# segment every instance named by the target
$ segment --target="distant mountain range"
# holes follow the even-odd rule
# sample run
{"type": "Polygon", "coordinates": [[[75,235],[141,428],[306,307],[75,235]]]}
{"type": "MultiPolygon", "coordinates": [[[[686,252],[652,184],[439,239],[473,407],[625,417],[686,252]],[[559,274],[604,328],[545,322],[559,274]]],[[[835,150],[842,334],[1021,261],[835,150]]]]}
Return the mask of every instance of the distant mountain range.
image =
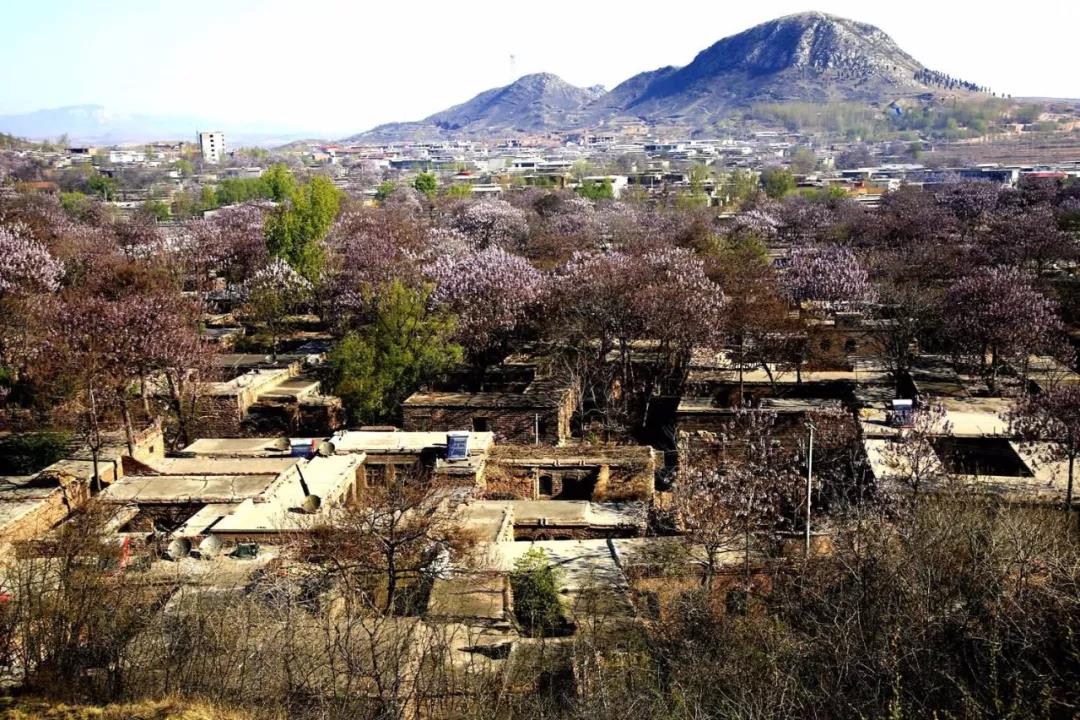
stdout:
{"type": "Polygon", "coordinates": [[[105,144],[137,143],[158,140],[194,140],[198,130],[224,130],[228,144],[278,145],[294,140],[313,136],[312,132],[297,132],[282,131],[270,125],[248,125],[242,126],[218,123],[211,119],[194,117],[121,113],[112,111],[100,105],[77,105],[18,114],[0,115],[0,132],[35,140],[53,139],[66,134],[72,143],[105,144]]]}
{"type": "Polygon", "coordinates": [[[635,75],[611,90],[576,87],[551,74],[528,75],[507,86],[483,92],[471,100],[417,122],[385,124],[345,140],[352,141],[435,138],[456,135],[484,135],[603,127],[620,122],[677,123],[701,129],[727,114],[755,103],[800,101],[817,102],[844,101],[890,102],[897,99],[938,94],[960,95],[977,93],[982,89],[928,69],[904,51],[886,34],[875,26],[817,12],[783,16],[721,40],[701,52],[686,67],[669,66],[635,75]]]}
{"type": "MultiPolygon", "coordinates": [[[[701,52],[685,67],[669,66],[634,75],[608,92],[601,87],[579,88],[550,73],[529,74],[506,86],[488,90],[467,101],[418,121],[386,124],[344,139],[345,143],[503,136],[580,129],[602,129],[630,122],[679,125],[703,131],[726,116],[757,103],[801,101],[814,102],[855,101],[886,104],[901,99],[972,95],[983,89],[927,68],[901,49],[886,33],[871,25],[817,12],[810,12],[778,18],[723,39],[701,52]]],[[[269,124],[240,126],[219,123],[205,118],[114,113],[99,105],[82,105],[0,116],[0,131],[31,139],[52,139],[65,133],[74,143],[115,144],[170,139],[194,139],[197,129],[223,129],[230,144],[278,145],[319,136],[309,131],[284,131],[269,124]]]]}

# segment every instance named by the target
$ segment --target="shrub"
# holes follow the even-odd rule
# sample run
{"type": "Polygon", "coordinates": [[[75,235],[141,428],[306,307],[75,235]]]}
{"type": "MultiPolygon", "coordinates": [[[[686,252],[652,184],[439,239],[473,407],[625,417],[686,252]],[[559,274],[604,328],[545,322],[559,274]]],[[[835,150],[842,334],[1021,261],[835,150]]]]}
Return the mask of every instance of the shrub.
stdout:
{"type": "Polygon", "coordinates": [[[551,566],[543,549],[538,547],[533,547],[518,560],[510,577],[513,594],[515,616],[530,636],[542,637],[560,634],[565,628],[566,623],[558,593],[560,581],[559,573],[551,566]]]}

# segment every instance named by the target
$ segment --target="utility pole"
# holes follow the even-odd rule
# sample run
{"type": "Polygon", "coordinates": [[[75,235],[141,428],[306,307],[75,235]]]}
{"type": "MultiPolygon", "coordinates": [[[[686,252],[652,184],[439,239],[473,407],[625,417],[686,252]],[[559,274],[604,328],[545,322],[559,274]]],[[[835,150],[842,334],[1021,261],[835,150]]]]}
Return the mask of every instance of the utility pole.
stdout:
{"type": "Polygon", "coordinates": [[[809,432],[808,459],[806,487],[806,514],[805,537],[805,556],[809,559],[810,549],[811,527],[811,503],[812,481],[813,448],[815,425],[810,421],[807,425],[809,432]]]}

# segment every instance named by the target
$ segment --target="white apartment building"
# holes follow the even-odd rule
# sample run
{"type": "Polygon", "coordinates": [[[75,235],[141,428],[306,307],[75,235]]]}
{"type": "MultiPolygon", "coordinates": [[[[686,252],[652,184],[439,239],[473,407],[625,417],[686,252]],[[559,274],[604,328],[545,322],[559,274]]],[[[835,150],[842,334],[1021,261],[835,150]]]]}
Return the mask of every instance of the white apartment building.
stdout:
{"type": "Polygon", "coordinates": [[[224,134],[220,131],[211,131],[207,132],[198,132],[198,139],[200,148],[204,162],[212,164],[218,164],[221,158],[225,155],[226,149],[224,134]]]}

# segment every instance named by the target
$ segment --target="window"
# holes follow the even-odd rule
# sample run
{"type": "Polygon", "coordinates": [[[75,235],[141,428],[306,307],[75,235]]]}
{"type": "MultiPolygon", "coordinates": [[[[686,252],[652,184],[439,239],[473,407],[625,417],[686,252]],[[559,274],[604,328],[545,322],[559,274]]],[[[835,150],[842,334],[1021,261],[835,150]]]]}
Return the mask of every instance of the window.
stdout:
{"type": "Polygon", "coordinates": [[[549,475],[544,475],[539,478],[538,487],[538,495],[546,497],[551,497],[553,493],[553,478],[549,475]]]}
{"type": "Polygon", "coordinates": [[[855,339],[849,339],[845,341],[844,348],[845,353],[849,354],[854,353],[857,349],[858,345],[855,339]]]}
{"type": "Polygon", "coordinates": [[[485,417],[475,417],[473,420],[473,432],[489,432],[489,419],[485,417]]]}

